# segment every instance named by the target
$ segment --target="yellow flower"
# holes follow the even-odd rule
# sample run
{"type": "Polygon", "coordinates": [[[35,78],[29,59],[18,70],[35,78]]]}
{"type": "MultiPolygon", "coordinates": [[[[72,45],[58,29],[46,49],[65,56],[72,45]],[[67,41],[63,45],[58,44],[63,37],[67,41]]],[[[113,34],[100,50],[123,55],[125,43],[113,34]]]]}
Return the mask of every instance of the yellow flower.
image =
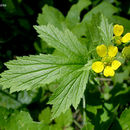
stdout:
{"type": "Polygon", "coordinates": [[[108,48],[103,44],[98,46],[97,46],[96,50],[98,55],[103,58],[102,59],[101,61],[97,61],[92,64],[92,70],[96,72],[97,73],[99,73],[103,71],[104,69],[104,76],[108,77],[109,76],[114,76],[115,72],[115,70],[116,70],[120,67],[121,63],[117,60],[114,60],[114,58],[117,54],[118,52],[118,48],[115,46],[111,46],[113,45],[108,46],[108,48]]]}
{"type": "Polygon", "coordinates": [[[124,27],[121,25],[116,24],[115,26],[114,24],[113,32],[115,36],[121,36],[122,35],[124,31],[124,27]]]}
{"type": "Polygon", "coordinates": [[[130,33],[127,33],[126,35],[122,37],[121,41],[124,43],[126,43],[130,41],[130,33]]]}
{"type": "Polygon", "coordinates": [[[95,61],[92,65],[92,69],[97,73],[98,73],[102,72],[104,68],[104,64],[102,62],[98,61],[96,63],[95,61]]]}
{"type": "Polygon", "coordinates": [[[113,45],[108,46],[108,48],[103,44],[96,47],[97,54],[101,57],[107,57],[105,56],[109,57],[108,56],[112,58],[113,57],[115,57],[118,51],[118,48],[115,46],[111,46],[113,45]]]}
{"type": "Polygon", "coordinates": [[[112,67],[110,66],[106,66],[104,70],[104,76],[108,77],[109,76],[114,76],[115,73],[112,67]]]}
{"type": "Polygon", "coordinates": [[[130,41],[130,33],[125,34],[122,38],[121,35],[122,35],[124,31],[124,27],[121,25],[116,24],[115,26],[114,24],[113,32],[115,36],[113,38],[116,44],[119,45],[123,42],[124,43],[126,43],[130,41]]]}
{"type": "Polygon", "coordinates": [[[110,45],[108,48],[108,55],[111,57],[115,57],[118,52],[118,48],[115,46],[110,45]]]}
{"type": "Polygon", "coordinates": [[[117,70],[121,65],[121,63],[117,60],[115,60],[113,61],[111,67],[112,65],[113,70],[117,70]]]}
{"type": "Polygon", "coordinates": [[[107,54],[107,47],[103,44],[101,45],[96,47],[97,54],[101,57],[105,57],[107,54]]]}

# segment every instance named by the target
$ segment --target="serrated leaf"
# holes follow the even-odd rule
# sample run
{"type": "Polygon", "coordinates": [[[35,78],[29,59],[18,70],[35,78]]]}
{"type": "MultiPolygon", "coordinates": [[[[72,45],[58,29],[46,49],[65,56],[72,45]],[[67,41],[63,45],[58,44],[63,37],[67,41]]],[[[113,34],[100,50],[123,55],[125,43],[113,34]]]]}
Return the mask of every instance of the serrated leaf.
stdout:
{"type": "Polygon", "coordinates": [[[113,37],[113,25],[108,23],[108,20],[105,16],[101,15],[101,23],[99,27],[100,33],[103,43],[107,45],[111,44],[111,41],[113,37]]]}
{"type": "Polygon", "coordinates": [[[78,3],[74,4],[70,9],[66,17],[66,21],[65,21],[67,25],[67,27],[71,29],[72,28],[77,24],[80,22],[80,14],[83,9],[87,7],[91,4],[91,1],[89,0],[79,0],[78,3]]]}
{"type": "MultiPolygon", "coordinates": [[[[100,14],[96,14],[98,15],[93,15],[92,18],[92,20],[86,23],[86,35],[85,35],[88,42],[87,43],[87,47],[89,51],[90,51],[97,50],[95,49],[97,45],[101,44],[101,38],[98,27],[100,25],[101,17],[100,19],[100,14]]],[[[92,54],[94,55],[93,51],[92,54]]],[[[96,54],[96,51],[95,52],[96,54]]]]}
{"type": "Polygon", "coordinates": [[[40,37],[44,40],[51,46],[58,50],[58,51],[62,53],[66,56],[70,58],[71,57],[76,58],[74,59],[80,60],[80,63],[85,62],[86,62],[87,56],[86,58],[87,51],[86,47],[79,42],[75,35],[72,34],[74,33],[72,33],[67,29],[66,28],[64,32],[63,32],[59,30],[52,25],[49,25],[45,26],[34,26],[34,27],[37,31],[39,33],[39,37],[40,37]]]}
{"type": "Polygon", "coordinates": [[[63,29],[65,25],[63,24],[65,23],[63,23],[65,19],[62,13],[57,9],[53,7],[46,5],[42,8],[42,13],[38,15],[37,21],[39,25],[45,25],[49,24],[47,23],[52,24],[60,29],[63,29]]]}
{"type": "Polygon", "coordinates": [[[59,56],[45,55],[41,54],[41,55],[19,57],[17,57],[17,60],[13,60],[6,63],[6,67],[7,66],[9,70],[6,71],[1,74],[0,84],[3,85],[3,89],[10,88],[10,91],[13,92],[23,90],[29,90],[40,87],[42,85],[47,84],[57,79],[62,78],[62,76],[66,75],[66,74],[71,72],[78,68],[80,68],[82,65],[75,62],[74,59],[72,62],[72,59],[64,58],[59,56]]]}
{"type": "Polygon", "coordinates": [[[2,84],[4,89],[9,87],[11,92],[23,90],[28,90],[36,88],[41,86],[42,85],[48,84],[56,80],[57,79],[63,79],[63,80],[57,90],[54,94],[51,99],[51,104],[54,104],[53,109],[53,118],[54,118],[61,114],[61,113],[66,111],[70,106],[72,104],[75,108],[76,109],[84,92],[88,79],[89,71],[90,66],[85,66],[89,68],[84,70],[80,69],[87,63],[88,58],[87,53],[87,48],[78,41],[77,37],[72,34],[69,30],[65,30],[64,32],[60,31],[52,25],[49,25],[45,26],[35,26],[36,29],[40,35],[41,38],[46,41],[49,45],[53,47],[58,51],[60,52],[59,55],[46,55],[40,54],[42,55],[31,56],[17,57],[17,60],[10,61],[5,64],[9,70],[6,71],[1,74],[0,84],[2,84]],[[58,105],[54,103],[58,102],[57,101],[57,98],[59,98],[58,103],[58,105]],[[70,99],[69,101],[68,99],[68,95],[70,99]],[[57,110],[58,107],[58,112],[57,110]]]}
{"type": "Polygon", "coordinates": [[[82,98],[84,91],[86,87],[86,82],[87,84],[89,74],[89,70],[83,71],[78,71],[78,70],[71,73],[64,79],[63,80],[50,99],[49,104],[53,104],[52,113],[53,111],[52,118],[54,118],[58,116],[63,112],[63,113],[70,107],[71,103],[74,107],[76,109],[79,103],[81,98],[82,98]]]}

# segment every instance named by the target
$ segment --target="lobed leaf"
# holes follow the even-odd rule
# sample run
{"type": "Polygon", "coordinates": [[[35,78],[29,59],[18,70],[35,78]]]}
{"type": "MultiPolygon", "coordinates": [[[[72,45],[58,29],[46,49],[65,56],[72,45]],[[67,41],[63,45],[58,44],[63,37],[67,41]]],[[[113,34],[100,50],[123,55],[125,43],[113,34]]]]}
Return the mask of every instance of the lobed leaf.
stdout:
{"type": "Polygon", "coordinates": [[[39,14],[37,19],[37,23],[40,25],[47,25],[49,22],[49,24],[53,24],[55,26],[60,29],[63,29],[65,25],[64,26],[64,21],[65,19],[62,13],[57,9],[53,7],[46,5],[42,8],[42,13],[39,14]]]}
{"type": "Polygon", "coordinates": [[[101,15],[101,23],[99,27],[100,33],[103,43],[107,45],[111,44],[111,41],[113,37],[113,25],[108,23],[108,19],[106,18],[104,17],[106,16],[101,15]]]}
{"type": "Polygon", "coordinates": [[[35,28],[40,35],[41,38],[46,41],[49,45],[53,47],[58,51],[61,52],[56,55],[44,55],[44,54],[32,56],[17,57],[17,60],[13,60],[8,62],[5,64],[9,70],[6,71],[1,74],[0,84],[3,85],[3,89],[10,88],[11,93],[12,92],[23,90],[31,90],[40,86],[51,83],[57,79],[62,81],[58,88],[54,93],[51,99],[50,100],[50,104],[53,104],[53,118],[54,118],[60,115],[61,113],[66,111],[71,105],[72,104],[75,108],[76,109],[83,95],[88,79],[90,64],[84,68],[86,68],[87,69],[82,69],[87,62],[88,58],[87,53],[87,48],[78,41],[77,37],[72,34],[69,30],[65,30],[64,32],[60,31],[52,25],[49,25],[45,26],[35,26],[35,28]]]}
{"type": "Polygon", "coordinates": [[[70,9],[66,17],[66,21],[65,21],[67,25],[68,28],[72,28],[77,25],[80,21],[80,15],[81,11],[90,5],[91,5],[91,1],[89,0],[79,0],[78,3],[74,4],[70,9]]]}
{"type": "Polygon", "coordinates": [[[52,118],[54,118],[58,116],[63,112],[63,113],[70,107],[71,103],[74,107],[76,109],[79,103],[81,98],[82,98],[84,91],[86,87],[86,83],[88,82],[89,70],[83,71],[78,71],[78,70],[71,73],[65,78],[63,80],[59,86],[53,94],[49,101],[49,104],[53,104],[52,112],[53,112],[52,118]]]}
{"type": "Polygon", "coordinates": [[[10,88],[10,91],[13,92],[23,90],[32,90],[32,89],[40,87],[42,85],[47,84],[57,79],[59,79],[61,78],[68,73],[69,73],[82,66],[81,64],[75,62],[70,59],[65,58],[58,56],[46,55],[40,54],[42,55],[31,56],[17,57],[17,60],[13,60],[8,62],[5,64],[9,70],[6,71],[1,74],[0,84],[3,85],[3,89],[10,88]]]}
{"type": "Polygon", "coordinates": [[[75,35],[67,29],[66,28],[64,32],[63,32],[59,30],[52,25],[48,24],[50,25],[44,26],[34,26],[34,27],[37,31],[39,33],[39,37],[40,37],[45,41],[51,46],[58,50],[58,51],[62,53],[66,56],[70,58],[71,57],[76,58],[74,59],[80,60],[81,63],[85,63],[87,58],[87,50],[85,46],[80,43],[75,35]]]}

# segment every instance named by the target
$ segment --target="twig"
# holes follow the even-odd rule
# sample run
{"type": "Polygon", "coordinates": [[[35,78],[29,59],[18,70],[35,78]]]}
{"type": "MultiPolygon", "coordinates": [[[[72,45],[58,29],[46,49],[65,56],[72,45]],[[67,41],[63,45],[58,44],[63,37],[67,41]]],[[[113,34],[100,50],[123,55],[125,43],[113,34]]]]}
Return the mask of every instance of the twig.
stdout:
{"type": "Polygon", "coordinates": [[[108,78],[95,78],[98,79],[101,81],[112,81],[112,79],[108,78]]]}
{"type": "Polygon", "coordinates": [[[86,121],[86,114],[85,110],[86,106],[85,101],[85,95],[83,95],[83,127],[85,125],[86,121]]]}

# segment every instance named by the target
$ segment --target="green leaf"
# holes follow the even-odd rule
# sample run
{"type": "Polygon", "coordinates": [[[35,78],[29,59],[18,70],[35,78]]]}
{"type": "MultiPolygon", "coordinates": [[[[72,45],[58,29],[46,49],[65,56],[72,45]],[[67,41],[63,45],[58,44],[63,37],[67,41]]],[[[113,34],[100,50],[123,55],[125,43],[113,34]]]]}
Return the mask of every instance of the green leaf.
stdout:
{"type": "Polygon", "coordinates": [[[5,121],[7,120],[10,113],[10,111],[3,107],[0,107],[0,129],[4,130],[3,129],[5,128],[7,122],[5,121]]]}
{"type": "Polygon", "coordinates": [[[130,20],[127,19],[119,16],[113,16],[109,18],[110,22],[114,23],[115,24],[120,24],[124,26],[124,34],[128,32],[130,32],[130,20]]]}
{"type": "Polygon", "coordinates": [[[78,3],[73,5],[70,9],[66,17],[66,23],[68,28],[72,28],[77,24],[80,22],[80,14],[83,9],[87,7],[91,4],[91,1],[89,0],[79,0],[79,2],[78,3]]]}
{"type": "Polygon", "coordinates": [[[43,110],[42,111],[39,115],[39,121],[44,122],[42,123],[47,124],[50,126],[50,130],[52,127],[52,129],[56,127],[60,128],[59,129],[71,127],[69,126],[72,124],[73,120],[72,113],[70,109],[68,109],[63,115],[63,113],[58,117],[54,120],[56,124],[55,125],[55,126],[51,124],[51,111],[49,107],[48,107],[43,110]]]}
{"type": "Polygon", "coordinates": [[[85,36],[87,28],[86,27],[86,23],[84,22],[80,22],[82,23],[79,23],[73,28],[71,30],[73,33],[74,34],[79,38],[82,38],[80,37],[85,36]]]}
{"type": "Polygon", "coordinates": [[[49,124],[51,121],[51,111],[49,107],[48,107],[43,110],[42,111],[39,115],[38,119],[40,120],[38,121],[41,121],[45,123],[45,124],[49,124]]]}
{"type": "Polygon", "coordinates": [[[10,13],[14,13],[16,10],[15,5],[13,0],[8,0],[10,1],[6,0],[2,0],[2,4],[5,4],[6,5],[5,10],[10,13]]]}
{"type": "Polygon", "coordinates": [[[47,129],[50,127],[48,126],[47,126],[41,122],[34,122],[28,112],[22,111],[21,112],[17,111],[14,112],[14,111],[6,109],[7,108],[0,107],[0,129],[5,130],[28,130],[26,129],[33,130],[37,130],[35,129],[40,130],[47,129]]]}
{"type": "Polygon", "coordinates": [[[93,14],[101,13],[105,16],[110,18],[113,14],[118,12],[118,8],[115,7],[111,4],[107,2],[104,1],[91,10],[84,16],[83,21],[90,21],[92,17],[93,14]]]}
{"type": "Polygon", "coordinates": [[[82,97],[88,80],[90,65],[91,64],[87,61],[87,50],[85,46],[80,43],[76,37],[69,30],[65,30],[64,32],[59,31],[58,29],[51,25],[46,25],[48,26],[35,26],[35,27],[42,38],[51,46],[55,48],[63,55],[42,55],[44,54],[32,56],[17,57],[17,60],[13,60],[8,62],[5,64],[9,70],[6,71],[1,74],[0,84],[3,85],[3,88],[10,88],[10,91],[13,92],[23,90],[31,90],[35,88],[37,88],[43,85],[48,84],[56,80],[61,80],[62,78],[62,81],[58,88],[54,93],[50,101],[51,104],[54,104],[53,109],[53,118],[54,118],[61,114],[61,113],[66,111],[70,106],[72,104],[75,108],[76,109],[82,97]],[[89,63],[88,67],[84,64],[89,63]],[[85,66],[85,70],[81,69],[85,66]],[[56,100],[59,99],[58,101],[56,100]]]}
{"type": "Polygon", "coordinates": [[[0,84],[3,85],[3,89],[10,88],[10,91],[13,92],[23,90],[31,90],[35,88],[37,88],[45,84],[51,83],[51,82],[61,78],[65,75],[83,66],[82,65],[74,63],[71,59],[58,56],[45,55],[41,54],[41,55],[18,57],[17,56],[17,60],[14,60],[10,61],[5,64],[8,68],[9,70],[6,71],[1,74],[0,84]]]}
{"type": "MultiPolygon", "coordinates": [[[[86,23],[86,35],[85,35],[88,42],[87,41],[87,46],[89,51],[92,51],[93,56],[94,55],[93,50],[96,50],[96,46],[100,44],[101,44],[101,38],[98,27],[100,24],[101,19],[100,18],[100,14],[96,14],[98,15],[93,15],[92,18],[92,20],[86,23]]],[[[96,51],[95,52],[96,54],[96,51]]]]}
{"type": "Polygon", "coordinates": [[[67,29],[66,28],[64,32],[63,32],[59,30],[52,25],[49,25],[45,26],[34,26],[34,27],[37,31],[39,33],[39,37],[40,37],[48,43],[48,45],[52,46],[53,47],[58,50],[58,51],[62,53],[69,58],[72,57],[74,58],[72,59],[80,60],[80,63],[85,63],[87,58],[87,50],[85,46],[80,43],[75,35],[67,29]]]}
{"type": "Polygon", "coordinates": [[[10,109],[9,108],[15,109],[21,107],[22,104],[18,101],[15,99],[16,98],[12,96],[12,95],[5,91],[0,90],[0,106],[3,107],[10,109]]]}
{"type": "Polygon", "coordinates": [[[58,117],[55,119],[55,122],[59,125],[60,125],[61,128],[68,127],[72,124],[73,120],[73,118],[72,113],[70,109],[68,109],[63,115],[63,113],[58,117]]]}
{"type": "Polygon", "coordinates": [[[127,67],[125,71],[124,69],[124,72],[120,72],[119,74],[119,72],[115,74],[114,79],[115,80],[113,80],[115,84],[118,83],[123,83],[124,80],[129,80],[129,75],[130,73],[127,69],[127,67]]]}
{"type": "Polygon", "coordinates": [[[35,88],[39,87],[43,85],[48,84],[56,80],[56,79],[62,81],[59,86],[57,90],[54,93],[50,101],[51,104],[54,104],[53,109],[53,118],[54,118],[60,115],[61,113],[66,111],[70,106],[72,104],[75,108],[76,109],[83,95],[88,79],[89,74],[90,64],[87,60],[87,50],[85,46],[80,43],[76,37],[69,30],[65,30],[65,32],[60,31],[52,25],[47,25],[49,26],[37,26],[35,27],[42,38],[58,51],[60,52],[59,55],[42,55],[44,54],[32,56],[17,57],[17,60],[13,60],[8,62],[5,64],[9,70],[6,71],[1,74],[0,84],[3,85],[3,88],[10,88],[11,92],[23,90],[31,90],[35,88]],[[84,65],[88,62],[89,65],[84,65]],[[85,66],[85,69],[81,69],[85,66]],[[59,99],[58,101],[56,100],[59,99]]]}
{"type": "Polygon", "coordinates": [[[94,125],[88,121],[87,121],[86,125],[80,130],[93,130],[94,129],[94,125]]]}
{"type": "Polygon", "coordinates": [[[60,29],[62,29],[65,25],[63,23],[64,19],[65,19],[62,13],[57,9],[53,7],[46,5],[42,8],[42,13],[38,15],[38,17],[37,21],[39,25],[45,25],[49,24],[47,23],[52,24],[60,29]]]}
{"type": "Polygon", "coordinates": [[[113,37],[113,25],[108,23],[108,19],[102,15],[101,18],[101,23],[99,27],[100,33],[100,34],[102,38],[103,43],[107,45],[111,44],[111,41],[113,37]]]}
{"type": "Polygon", "coordinates": [[[84,91],[86,87],[86,83],[88,82],[89,70],[83,71],[78,71],[78,70],[71,73],[65,78],[63,80],[50,99],[49,104],[53,104],[52,113],[53,111],[52,118],[54,118],[58,116],[63,112],[63,113],[70,107],[71,103],[74,107],[76,109],[79,103],[81,98],[82,98],[84,91]]]}
{"type": "Polygon", "coordinates": [[[119,120],[121,126],[123,130],[128,130],[130,127],[130,107],[129,109],[125,109],[121,115],[120,119],[119,120]]]}
{"type": "Polygon", "coordinates": [[[44,130],[48,129],[48,126],[45,125],[41,122],[34,122],[28,112],[20,111],[22,112],[16,112],[12,113],[10,117],[6,120],[6,124],[5,129],[10,130],[41,130],[46,129],[44,130]]]}
{"type": "Polygon", "coordinates": [[[36,90],[26,91],[22,91],[18,93],[18,97],[17,100],[21,102],[23,104],[29,104],[33,102],[34,100],[35,102],[35,99],[39,93],[39,89],[34,89],[36,90]]]}

